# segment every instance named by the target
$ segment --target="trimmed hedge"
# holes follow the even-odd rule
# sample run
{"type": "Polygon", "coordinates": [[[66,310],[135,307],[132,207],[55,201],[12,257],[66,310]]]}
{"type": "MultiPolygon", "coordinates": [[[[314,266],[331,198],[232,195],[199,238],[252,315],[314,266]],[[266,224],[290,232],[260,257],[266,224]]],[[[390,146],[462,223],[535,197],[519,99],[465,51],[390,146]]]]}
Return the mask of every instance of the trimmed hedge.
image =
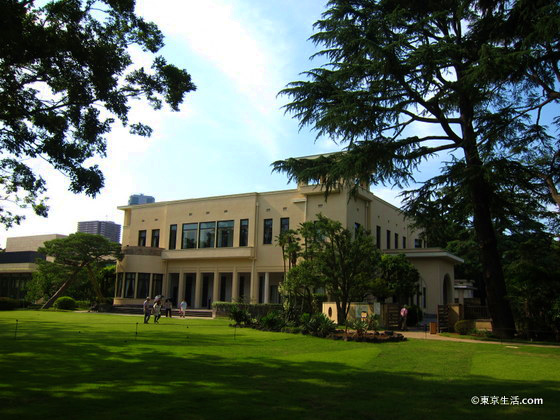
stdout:
{"type": "Polygon", "coordinates": [[[460,320],[455,323],[454,327],[454,331],[459,334],[462,335],[466,335],[470,333],[474,330],[474,322],[471,320],[460,320]]]}
{"type": "Polygon", "coordinates": [[[218,302],[220,301],[212,303],[212,308],[216,310],[216,315],[221,316],[228,317],[234,307],[243,309],[248,311],[252,318],[261,318],[273,311],[281,311],[284,307],[280,304],[250,304],[246,303],[226,302],[218,302]]]}
{"type": "Polygon", "coordinates": [[[21,307],[20,301],[16,299],[5,297],[0,297],[0,311],[11,310],[13,310],[21,307]]]}
{"type": "Polygon", "coordinates": [[[75,300],[71,297],[67,296],[62,296],[57,299],[53,304],[54,308],[64,310],[74,310],[77,308],[77,304],[75,300]]]}

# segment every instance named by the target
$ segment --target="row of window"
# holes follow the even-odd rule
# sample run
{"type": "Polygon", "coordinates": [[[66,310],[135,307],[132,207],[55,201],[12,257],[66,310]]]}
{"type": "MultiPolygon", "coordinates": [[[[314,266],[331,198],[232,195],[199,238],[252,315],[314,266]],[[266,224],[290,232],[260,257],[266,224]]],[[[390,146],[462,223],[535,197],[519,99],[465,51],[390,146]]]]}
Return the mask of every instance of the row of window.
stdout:
{"type": "MultiPolygon", "coordinates": [[[[235,222],[232,220],[218,221],[192,223],[185,223],[181,225],[180,249],[212,248],[233,247],[234,233],[234,228],[235,222]]],[[[239,222],[239,247],[243,247],[248,246],[249,230],[249,219],[241,219],[239,222]]],[[[273,238],[273,219],[264,219],[263,234],[263,244],[272,244],[273,238]]],[[[170,224],[169,241],[169,250],[177,249],[178,243],[178,224],[170,224]]],[[[151,247],[159,247],[160,229],[153,229],[151,232],[151,247]]],[[[138,246],[146,246],[147,236],[147,230],[140,230],[138,234],[138,246]]],[[[280,231],[283,232],[289,229],[289,218],[280,218],[280,231]]]]}
{"type": "MultiPolygon", "coordinates": [[[[392,233],[388,228],[386,231],[386,249],[399,249],[399,234],[394,232],[394,241],[392,247],[392,233]]],[[[382,230],[380,226],[376,226],[376,236],[377,246],[380,250],[382,248],[381,243],[381,236],[382,238],[381,232],[382,230]]],[[[423,248],[423,241],[420,239],[414,239],[414,248],[423,248]]],[[[402,248],[405,249],[407,248],[407,240],[406,236],[402,236],[402,248]]]]}
{"type": "MultiPolygon", "coordinates": [[[[182,224],[180,249],[212,248],[233,247],[234,231],[234,220],[228,220],[226,221],[218,221],[182,224]]],[[[238,247],[243,247],[248,245],[249,230],[249,219],[240,219],[239,242],[238,247]]],[[[270,218],[263,221],[263,244],[273,244],[273,219],[270,218]]],[[[391,230],[386,229],[386,249],[399,249],[399,234],[395,232],[393,237],[391,230]]],[[[170,224],[169,243],[169,250],[177,249],[177,234],[178,224],[170,224]]],[[[151,247],[159,247],[160,229],[153,229],[151,232],[151,247]]],[[[138,237],[138,246],[146,246],[147,234],[147,230],[140,230],[138,237]]],[[[280,218],[280,233],[289,230],[289,218],[280,218]]],[[[376,225],[376,235],[377,247],[381,249],[381,227],[376,225]]],[[[423,248],[423,241],[420,239],[415,239],[414,244],[414,248],[423,248]]],[[[406,236],[402,236],[402,248],[407,249],[407,240],[406,236]]]]}
{"type": "Polygon", "coordinates": [[[140,298],[144,299],[148,296],[156,296],[162,294],[163,278],[163,274],[137,273],[133,273],[129,272],[125,273],[117,273],[117,286],[115,292],[115,297],[134,298],[140,298]],[[152,279],[152,287],[150,292],[150,275],[152,279]]]}

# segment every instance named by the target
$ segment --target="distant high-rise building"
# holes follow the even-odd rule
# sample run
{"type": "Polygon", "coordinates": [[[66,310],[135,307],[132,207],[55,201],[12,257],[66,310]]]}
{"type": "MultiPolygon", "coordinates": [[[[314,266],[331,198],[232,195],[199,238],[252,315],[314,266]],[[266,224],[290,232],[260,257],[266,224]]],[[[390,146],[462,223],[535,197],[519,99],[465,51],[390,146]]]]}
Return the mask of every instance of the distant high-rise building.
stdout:
{"type": "Polygon", "coordinates": [[[129,197],[128,205],[134,205],[145,204],[154,203],[156,199],[152,196],[148,196],[141,194],[134,194],[129,197]]]}
{"type": "Polygon", "coordinates": [[[78,222],[78,232],[93,234],[99,234],[110,240],[110,241],[120,243],[121,225],[110,221],[85,221],[81,222],[78,222]]]}

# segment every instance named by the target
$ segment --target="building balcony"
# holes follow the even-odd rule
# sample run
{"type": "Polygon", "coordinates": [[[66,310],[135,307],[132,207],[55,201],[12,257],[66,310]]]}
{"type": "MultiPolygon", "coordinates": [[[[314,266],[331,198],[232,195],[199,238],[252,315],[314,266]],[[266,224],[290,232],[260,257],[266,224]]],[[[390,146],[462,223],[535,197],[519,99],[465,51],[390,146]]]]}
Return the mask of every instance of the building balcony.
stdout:
{"type": "Polygon", "coordinates": [[[254,258],[254,247],[226,247],[222,248],[210,248],[190,249],[164,250],[161,254],[162,260],[207,259],[218,259],[241,258],[250,259],[254,258]]]}

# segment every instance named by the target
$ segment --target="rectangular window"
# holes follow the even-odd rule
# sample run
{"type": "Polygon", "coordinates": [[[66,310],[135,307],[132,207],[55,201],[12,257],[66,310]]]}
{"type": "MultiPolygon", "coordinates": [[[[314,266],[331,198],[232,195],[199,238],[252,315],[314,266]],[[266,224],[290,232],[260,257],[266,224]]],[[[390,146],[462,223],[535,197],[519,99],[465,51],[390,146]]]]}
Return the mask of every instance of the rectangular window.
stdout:
{"type": "Polygon", "coordinates": [[[151,247],[159,247],[160,230],[158,229],[154,229],[152,230],[151,243],[151,247]]]}
{"type": "Polygon", "coordinates": [[[196,243],[198,223],[195,223],[182,224],[182,240],[181,249],[189,249],[196,248],[196,243]]]}
{"type": "Polygon", "coordinates": [[[138,234],[138,246],[145,247],[146,245],[146,230],[140,230],[138,234]]]}
{"type": "Polygon", "coordinates": [[[134,298],[135,294],[135,287],[136,273],[125,273],[125,288],[124,297],[127,298],[134,298]]]}
{"type": "Polygon", "coordinates": [[[386,235],[386,249],[391,249],[391,231],[389,230],[387,230],[386,235]]]}
{"type": "Polygon", "coordinates": [[[217,222],[217,247],[233,247],[233,243],[234,221],[232,220],[228,221],[221,221],[217,222]]]}
{"type": "Polygon", "coordinates": [[[264,225],[263,240],[263,244],[272,244],[272,237],[273,223],[273,219],[264,219],[264,225]]]}
{"type": "Polygon", "coordinates": [[[426,308],[426,287],[423,287],[422,296],[422,307],[425,308],[426,308]]]}
{"type": "Polygon", "coordinates": [[[380,226],[376,226],[376,244],[378,249],[381,249],[381,228],[380,226]]]}
{"type": "Polygon", "coordinates": [[[177,226],[176,224],[172,224],[171,226],[170,224],[169,243],[169,249],[172,250],[176,249],[177,235],[177,226]]]}
{"type": "Polygon", "coordinates": [[[239,246],[247,246],[248,244],[248,238],[249,220],[247,219],[241,219],[240,222],[240,229],[239,246]]]}
{"type": "Polygon", "coordinates": [[[281,218],[280,221],[280,233],[287,231],[290,229],[289,224],[289,218],[281,218]]]}
{"type": "Polygon", "coordinates": [[[200,222],[199,239],[199,248],[214,248],[216,226],[216,222],[200,222]]]}
{"type": "Polygon", "coordinates": [[[162,293],[163,274],[152,274],[152,293],[151,295],[153,299],[156,295],[161,295],[162,293]]]}
{"type": "Polygon", "coordinates": [[[402,239],[402,248],[405,249],[407,248],[407,241],[405,236],[403,236],[402,239]]]}
{"type": "Polygon", "coordinates": [[[138,273],[138,278],[137,293],[136,297],[138,298],[142,298],[142,299],[148,296],[149,296],[149,288],[150,274],[148,273],[138,273]]]}
{"type": "Polygon", "coordinates": [[[420,239],[415,239],[414,242],[414,247],[417,248],[422,248],[422,240],[420,239]]]}
{"type": "Polygon", "coordinates": [[[356,223],[358,222],[354,223],[354,233],[355,233],[359,230],[361,225],[359,224],[361,223],[356,223]]]}
{"type": "Polygon", "coordinates": [[[394,245],[395,249],[398,249],[399,241],[399,237],[398,233],[395,233],[394,236],[394,245]]]}
{"type": "Polygon", "coordinates": [[[122,297],[123,289],[123,274],[124,273],[120,272],[118,273],[117,274],[117,284],[115,297],[119,298],[122,297]]]}

